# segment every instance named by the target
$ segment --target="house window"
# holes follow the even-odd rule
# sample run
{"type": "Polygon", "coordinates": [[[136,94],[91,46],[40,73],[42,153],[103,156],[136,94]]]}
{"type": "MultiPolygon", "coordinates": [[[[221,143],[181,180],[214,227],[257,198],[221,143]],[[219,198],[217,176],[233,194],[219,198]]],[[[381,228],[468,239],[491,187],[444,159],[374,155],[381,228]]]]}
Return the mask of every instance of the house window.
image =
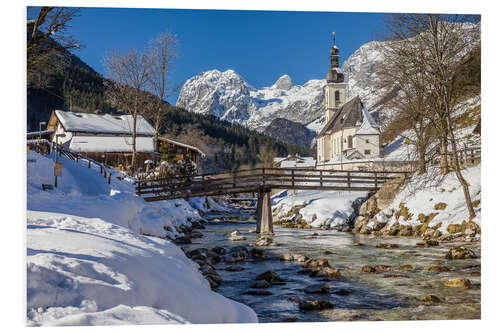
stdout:
{"type": "Polygon", "coordinates": [[[340,96],[339,91],[335,91],[335,101],[339,101],[340,100],[340,96]]]}
{"type": "Polygon", "coordinates": [[[366,155],[370,155],[371,151],[369,150],[364,150],[364,154],[366,155]]]}
{"type": "Polygon", "coordinates": [[[353,143],[352,136],[348,136],[347,140],[348,142],[347,141],[348,145],[348,148],[352,148],[353,147],[353,143]]]}

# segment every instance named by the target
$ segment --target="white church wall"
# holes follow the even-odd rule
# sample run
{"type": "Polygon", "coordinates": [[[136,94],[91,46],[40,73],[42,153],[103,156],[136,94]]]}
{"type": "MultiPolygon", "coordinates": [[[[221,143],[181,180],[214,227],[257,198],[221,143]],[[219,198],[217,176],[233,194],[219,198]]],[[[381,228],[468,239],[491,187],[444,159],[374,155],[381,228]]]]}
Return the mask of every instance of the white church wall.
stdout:
{"type": "Polygon", "coordinates": [[[356,145],[356,149],[367,158],[374,158],[379,157],[380,151],[379,135],[356,135],[355,140],[356,145]]]}

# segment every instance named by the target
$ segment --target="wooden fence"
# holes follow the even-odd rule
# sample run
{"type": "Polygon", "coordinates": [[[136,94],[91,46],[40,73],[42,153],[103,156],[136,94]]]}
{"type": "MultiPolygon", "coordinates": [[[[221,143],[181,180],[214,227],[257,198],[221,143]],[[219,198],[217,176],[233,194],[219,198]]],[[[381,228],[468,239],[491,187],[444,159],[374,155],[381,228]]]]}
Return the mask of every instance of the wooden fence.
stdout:
{"type": "Polygon", "coordinates": [[[104,178],[109,185],[111,182],[111,173],[108,167],[102,163],[96,161],[86,156],[79,153],[74,152],[66,148],[61,145],[57,145],[53,141],[52,146],[52,150],[56,150],[59,156],[63,155],[69,159],[75,161],[76,163],[80,163],[87,164],[89,169],[94,165],[99,169],[104,178]]]}

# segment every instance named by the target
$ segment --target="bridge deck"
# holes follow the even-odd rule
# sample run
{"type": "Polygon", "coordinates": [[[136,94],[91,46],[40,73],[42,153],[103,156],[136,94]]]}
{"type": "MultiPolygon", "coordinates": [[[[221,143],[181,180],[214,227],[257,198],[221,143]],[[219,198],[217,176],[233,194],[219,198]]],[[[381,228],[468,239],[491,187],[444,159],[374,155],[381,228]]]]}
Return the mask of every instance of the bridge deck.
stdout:
{"type": "Polygon", "coordinates": [[[273,189],[314,190],[347,191],[376,191],[386,182],[397,177],[405,176],[407,172],[383,171],[352,171],[297,169],[269,168],[260,168],[256,169],[241,170],[230,173],[206,174],[190,177],[179,176],[157,179],[137,181],[137,194],[143,196],[146,201],[170,200],[170,199],[229,194],[259,192],[267,192],[273,189]]]}

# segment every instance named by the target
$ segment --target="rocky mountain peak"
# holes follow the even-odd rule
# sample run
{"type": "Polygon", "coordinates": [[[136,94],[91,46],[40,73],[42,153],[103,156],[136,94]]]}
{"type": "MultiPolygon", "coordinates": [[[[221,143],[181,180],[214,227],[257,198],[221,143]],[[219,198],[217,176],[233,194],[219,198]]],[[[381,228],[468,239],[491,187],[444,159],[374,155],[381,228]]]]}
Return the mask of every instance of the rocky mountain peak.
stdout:
{"type": "Polygon", "coordinates": [[[272,87],[273,88],[283,90],[290,90],[293,86],[294,85],[292,80],[290,76],[285,74],[286,75],[283,75],[276,81],[272,87]]]}

